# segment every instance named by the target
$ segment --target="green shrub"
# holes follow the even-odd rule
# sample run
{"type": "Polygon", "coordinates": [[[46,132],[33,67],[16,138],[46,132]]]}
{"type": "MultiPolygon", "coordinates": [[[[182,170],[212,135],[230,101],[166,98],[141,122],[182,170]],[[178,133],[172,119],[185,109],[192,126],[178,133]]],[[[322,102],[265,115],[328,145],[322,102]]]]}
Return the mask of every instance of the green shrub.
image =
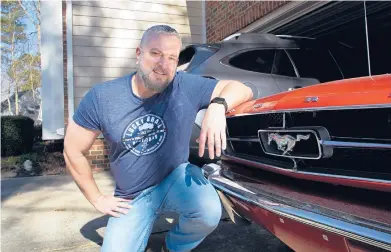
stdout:
{"type": "Polygon", "coordinates": [[[23,116],[1,116],[1,155],[4,156],[18,155],[30,152],[33,146],[34,132],[34,122],[31,118],[23,116]]]}
{"type": "Polygon", "coordinates": [[[42,140],[42,125],[38,125],[34,126],[34,142],[41,142],[42,140]]]}

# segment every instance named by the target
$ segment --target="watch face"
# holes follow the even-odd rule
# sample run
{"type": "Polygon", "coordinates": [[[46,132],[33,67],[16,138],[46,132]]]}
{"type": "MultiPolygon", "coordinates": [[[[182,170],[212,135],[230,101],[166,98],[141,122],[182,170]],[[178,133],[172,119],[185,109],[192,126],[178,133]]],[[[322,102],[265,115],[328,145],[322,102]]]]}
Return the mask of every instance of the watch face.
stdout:
{"type": "Polygon", "coordinates": [[[216,97],[211,101],[214,102],[222,103],[226,100],[224,98],[216,97]]]}

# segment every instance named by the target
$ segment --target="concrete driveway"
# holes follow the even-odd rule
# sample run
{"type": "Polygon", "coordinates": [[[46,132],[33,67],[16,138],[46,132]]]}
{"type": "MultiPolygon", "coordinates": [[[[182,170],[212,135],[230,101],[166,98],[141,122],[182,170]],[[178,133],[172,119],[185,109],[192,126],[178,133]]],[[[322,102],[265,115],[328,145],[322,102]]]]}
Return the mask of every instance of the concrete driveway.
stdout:
{"type": "MultiPolygon", "coordinates": [[[[99,251],[108,217],[97,212],[82,195],[70,176],[60,175],[51,176],[5,179],[1,181],[1,251],[6,252],[42,251],[46,252],[53,251],[69,251],[86,252],[99,251]]],[[[264,230],[254,225],[243,227],[233,224],[225,213],[218,227],[195,251],[233,251],[280,251],[285,248],[277,239],[264,230]]],[[[147,252],[159,251],[168,230],[177,220],[176,215],[162,215],[155,225],[148,244],[147,252]]],[[[93,174],[102,192],[109,193],[113,192],[114,184],[109,172],[101,172],[93,174]]]]}

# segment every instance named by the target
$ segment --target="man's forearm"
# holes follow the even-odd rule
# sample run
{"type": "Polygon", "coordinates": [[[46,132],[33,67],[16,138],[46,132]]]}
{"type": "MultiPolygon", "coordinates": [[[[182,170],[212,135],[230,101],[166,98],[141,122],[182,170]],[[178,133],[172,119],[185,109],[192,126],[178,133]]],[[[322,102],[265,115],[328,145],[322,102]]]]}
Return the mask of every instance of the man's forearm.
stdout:
{"type": "Polygon", "coordinates": [[[230,110],[235,107],[239,105],[252,99],[253,97],[253,93],[251,89],[245,85],[239,82],[235,81],[230,81],[220,92],[217,96],[220,97],[224,98],[226,101],[228,106],[228,110],[230,110]]]}
{"type": "Polygon", "coordinates": [[[87,199],[89,201],[93,204],[99,198],[101,194],[99,190],[93,177],[92,171],[87,159],[83,154],[74,155],[70,155],[64,152],[64,157],[69,171],[75,182],[81,191],[87,199]]]}

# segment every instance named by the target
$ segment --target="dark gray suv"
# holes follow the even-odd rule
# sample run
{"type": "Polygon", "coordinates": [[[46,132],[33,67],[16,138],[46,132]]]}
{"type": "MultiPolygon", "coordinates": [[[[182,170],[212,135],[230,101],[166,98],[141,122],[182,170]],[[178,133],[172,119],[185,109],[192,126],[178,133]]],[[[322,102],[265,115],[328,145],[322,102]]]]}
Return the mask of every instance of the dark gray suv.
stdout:
{"type": "MultiPolygon", "coordinates": [[[[227,79],[238,80],[252,88],[256,98],[262,97],[307,86],[345,78],[332,50],[340,50],[341,45],[324,44],[312,38],[254,33],[246,33],[244,34],[236,34],[218,43],[189,45],[181,51],[178,69],[186,72],[220,80],[227,79]]],[[[211,161],[206,150],[203,158],[198,158],[198,145],[196,141],[200,133],[200,127],[205,111],[200,111],[194,124],[190,147],[190,161],[200,164],[211,161]]]]}

